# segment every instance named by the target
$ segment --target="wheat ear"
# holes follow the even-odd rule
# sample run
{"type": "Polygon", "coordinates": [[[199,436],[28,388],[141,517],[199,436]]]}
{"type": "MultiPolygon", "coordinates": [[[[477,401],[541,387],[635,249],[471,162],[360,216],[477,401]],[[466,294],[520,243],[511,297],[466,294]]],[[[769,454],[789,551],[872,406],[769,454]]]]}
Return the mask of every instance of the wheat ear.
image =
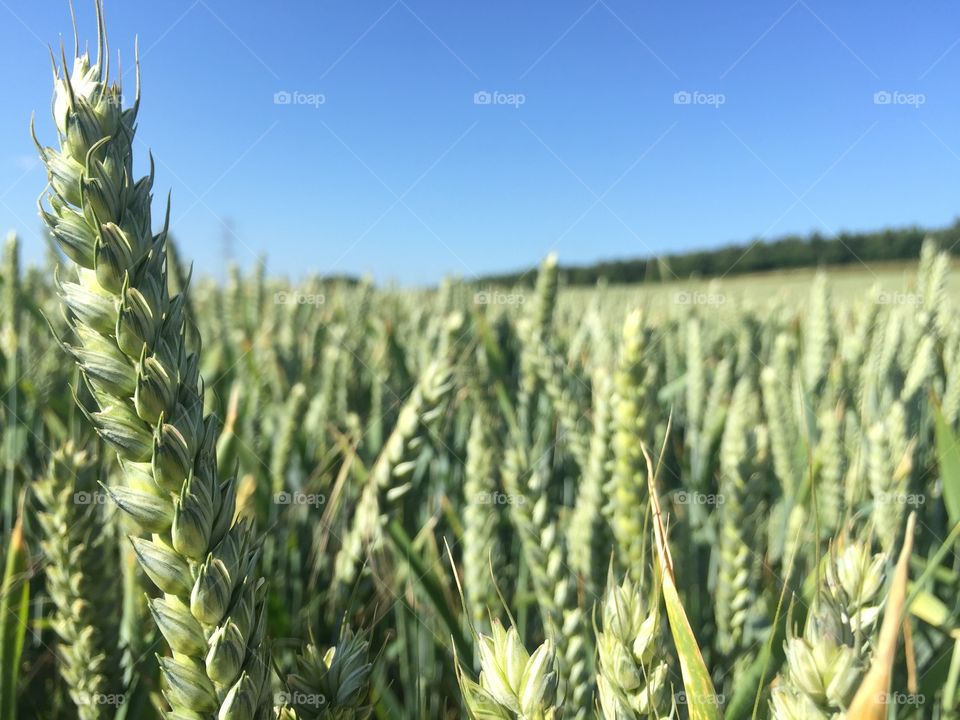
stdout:
{"type": "Polygon", "coordinates": [[[102,438],[117,452],[124,470],[126,485],[107,488],[113,500],[151,537],[133,539],[142,567],[163,595],[150,601],[151,611],[173,654],[160,658],[169,718],[266,718],[272,714],[269,654],[264,645],[263,581],[256,575],[258,548],[251,526],[234,522],[235,482],[219,478],[216,460],[217,422],[204,416],[195,337],[184,313],[184,295],[169,297],[165,250],[166,228],[153,235],[151,217],[151,176],[133,180],[133,145],[140,89],[131,107],[123,109],[121,85],[110,81],[102,8],[98,2],[98,54],[94,61],[84,52],[68,67],[65,56],[57,74],[53,108],[60,149],[38,146],[50,180],[41,214],[69,263],[59,291],[77,343],[63,346],[78,364],[97,406],[88,416],[102,438]]]}

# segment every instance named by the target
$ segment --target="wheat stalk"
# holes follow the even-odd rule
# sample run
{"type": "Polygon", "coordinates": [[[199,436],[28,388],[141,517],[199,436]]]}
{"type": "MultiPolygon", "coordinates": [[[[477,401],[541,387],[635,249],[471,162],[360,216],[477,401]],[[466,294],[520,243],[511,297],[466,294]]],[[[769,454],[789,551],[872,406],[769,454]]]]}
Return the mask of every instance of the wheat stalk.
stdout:
{"type": "Polygon", "coordinates": [[[449,362],[442,358],[427,366],[409,398],[405,401],[392,432],[371,470],[358,501],[353,520],[342,540],[336,559],[334,573],[335,599],[342,603],[349,597],[365,556],[382,544],[382,531],[388,507],[412,489],[409,477],[416,464],[416,459],[425,441],[421,429],[432,422],[442,410],[441,404],[451,386],[449,362]]]}
{"type": "Polygon", "coordinates": [[[463,567],[466,590],[465,596],[471,620],[477,626],[485,624],[491,609],[499,603],[492,573],[498,548],[499,502],[500,498],[494,461],[496,457],[494,449],[495,438],[491,432],[492,418],[481,410],[482,404],[471,422],[465,469],[463,521],[464,525],[463,567]]]}
{"type": "Polygon", "coordinates": [[[647,502],[646,464],[642,452],[642,445],[653,439],[648,419],[652,409],[653,391],[657,383],[657,366],[645,357],[648,342],[640,311],[633,311],[628,315],[623,327],[623,342],[618,369],[614,377],[613,436],[614,464],[612,474],[612,528],[620,551],[617,560],[635,581],[640,581],[647,561],[645,535],[643,528],[647,502]]]}
{"type": "Polygon", "coordinates": [[[47,473],[32,485],[32,489],[43,509],[37,516],[43,532],[41,547],[47,559],[46,575],[47,591],[55,607],[52,624],[60,640],[59,650],[60,670],[81,720],[98,720],[109,716],[110,707],[98,698],[123,695],[118,664],[119,628],[115,619],[120,600],[116,584],[112,582],[113,564],[118,557],[113,537],[100,526],[103,521],[96,501],[98,493],[95,476],[97,465],[87,452],[68,442],[52,454],[47,473]]]}
{"type": "Polygon", "coordinates": [[[151,611],[173,655],[159,658],[170,717],[266,717],[272,712],[269,654],[263,642],[263,584],[256,574],[258,547],[248,523],[234,524],[235,481],[219,479],[215,453],[217,434],[215,418],[204,418],[197,355],[190,350],[183,295],[168,296],[165,229],[153,235],[150,209],[152,177],[133,180],[133,144],[140,90],[130,108],[123,109],[121,87],[110,80],[102,7],[98,2],[98,53],[94,60],[84,51],[68,66],[65,56],[58,72],[53,106],[60,149],[38,146],[50,183],[41,215],[70,263],[60,294],[78,344],[64,346],[80,368],[97,406],[87,417],[107,444],[117,452],[125,474],[125,485],[107,487],[112,498],[151,538],[133,539],[143,570],[165,595],[150,601],[151,611]]]}
{"type": "Polygon", "coordinates": [[[570,552],[570,567],[582,577],[587,585],[585,595],[589,598],[596,596],[598,586],[602,585],[602,566],[597,560],[607,554],[611,545],[610,531],[603,516],[603,492],[605,480],[611,460],[610,446],[612,381],[608,373],[597,370],[593,384],[593,431],[591,435],[588,459],[580,484],[576,503],[569,522],[570,552]]]}
{"type": "Polygon", "coordinates": [[[718,569],[714,600],[718,634],[718,647],[729,660],[755,644],[747,632],[752,613],[756,621],[760,576],[760,559],[763,555],[759,521],[766,507],[763,474],[767,469],[768,441],[766,427],[760,423],[760,409],[755,386],[751,377],[743,377],[738,383],[734,391],[721,444],[720,457],[721,476],[719,497],[722,501],[720,517],[718,569]]]}

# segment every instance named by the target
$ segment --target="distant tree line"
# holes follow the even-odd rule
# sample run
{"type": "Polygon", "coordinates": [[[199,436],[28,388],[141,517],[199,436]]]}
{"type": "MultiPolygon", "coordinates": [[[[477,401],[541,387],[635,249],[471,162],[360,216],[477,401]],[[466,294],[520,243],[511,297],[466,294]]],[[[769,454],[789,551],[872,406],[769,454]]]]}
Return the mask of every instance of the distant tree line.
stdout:
{"type": "MultiPolygon", "coordinates": [[[[601,280],[611,283],[663,282],[678,279],[703,278],[828,265],[843,265],[917,259],[924,238],[934,237],[940,246],[955,255],[960,255],[960,218],[949,227],[937,230],[912,227],[889,229],[871,232],[843,232],[830,239],[816,232],[808,236],[790,235],[773,241],[725,246],[717,249],[666,255],[650,258],[604,261],[584,266],[561,266],[560,277],[568,285],[592,285],[601,280]]],[[[532,285],[536,275],[535,268],[522,271],[479,277],[477,283],[497,285],[532,285]]]]}

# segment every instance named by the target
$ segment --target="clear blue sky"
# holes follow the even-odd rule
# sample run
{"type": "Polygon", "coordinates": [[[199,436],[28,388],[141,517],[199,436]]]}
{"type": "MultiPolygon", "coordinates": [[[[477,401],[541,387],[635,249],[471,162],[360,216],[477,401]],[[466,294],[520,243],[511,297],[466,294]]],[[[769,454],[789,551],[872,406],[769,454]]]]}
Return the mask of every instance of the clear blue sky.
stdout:
{"type": "MultiPolygon", "coordinates": [[[[960,10],[953,1],[840,3],[823,0],[769,0],[737,3],[604,0],[503,1],[371,0],[256,2],[252,0],[106,0],[111,43],[130,67],[135,36],[139,36],[143,69],[141,159],[151,147],[157,159],[156,195],[173,192],[173,228],[184,253],[201,273],[221,274],[224,236],[232,232],[234,256],[244,266],[266,252],[273,272],[371,272],[376,279],[425,284],[449,273],[465,276],[529,265],[553,248],[566,263],[667,252],[818,229],[824,233],[905,224],[947,225],[960,211],[960,10]],[[299,91],[299,104],[275,104],[274,94],[299,91]],[[475,104],[474,94],[501,92],[491,104],[475,104]],[[903,93],[885,105],[873,100],[882,91],[903,93]],[[689,105],[675,102],[675,92],[699,93],[689,105]],[[323,104],[309,104],[304,95],[322,96],[323,104]]],[[[5,84],[0,122],[0,228],[16,228],[24,237],[28,261],[43,257],[34,203],[45,182],[28,135],[29,114],[36,110],[40,137],[51,142],[49,44],[70,33],[67,0],[0,0],[0,54],[5,84]]],[[[82,35],[93,39],[92,0],[77,0],[82,35]]]]}

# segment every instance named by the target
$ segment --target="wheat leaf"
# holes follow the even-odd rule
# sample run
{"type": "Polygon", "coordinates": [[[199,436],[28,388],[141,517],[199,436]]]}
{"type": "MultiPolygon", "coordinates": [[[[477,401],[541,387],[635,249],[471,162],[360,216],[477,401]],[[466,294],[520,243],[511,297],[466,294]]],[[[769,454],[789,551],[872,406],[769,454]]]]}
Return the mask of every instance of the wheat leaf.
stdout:
{"type": "Polygon", "coordinates": [[[916,514],[912,512],[907,523],[907,529],[888,597],[879,639],[872,664],[860,686],[847,712],[847,717],[853,720],[882,720],[886,717],[888,708],[888,696],[906,597],[908,576],[908,564],[912,548],[916,514]]]}
{"type": "Polygon", "coordinates": [[[690,720],[720,720],[722,716],[719,700],[695,636],[684,609],[677,589],[673,565],[656,489],[656,477],[651,458],[644,446],[643,450],[648,468],[648,481],[650,501],[652,505],[654,534],[662,585],[662,590],[671,631],[679,657],[690,720]]]}

